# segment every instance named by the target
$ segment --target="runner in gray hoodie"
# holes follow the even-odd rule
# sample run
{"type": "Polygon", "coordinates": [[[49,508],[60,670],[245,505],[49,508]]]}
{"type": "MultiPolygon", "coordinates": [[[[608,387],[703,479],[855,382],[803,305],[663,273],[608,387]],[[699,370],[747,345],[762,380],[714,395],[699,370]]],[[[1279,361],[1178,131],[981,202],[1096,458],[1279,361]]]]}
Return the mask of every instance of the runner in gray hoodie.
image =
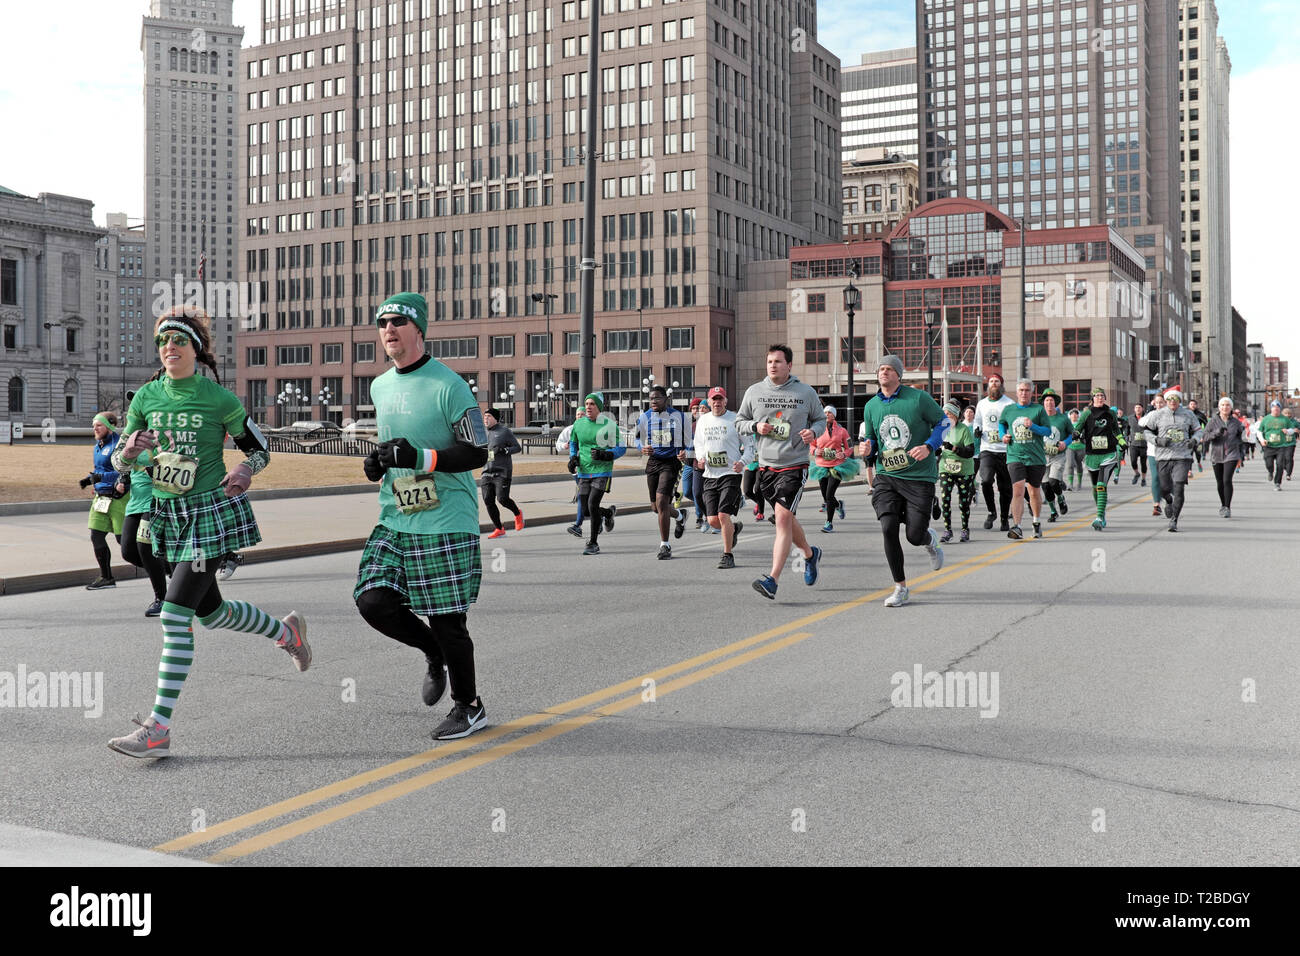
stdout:
{"type": "Polygon", "coordinates": [[[756,435],[760,486],[766,499],[773,504],[772,521],[776,526],[771,573],[753,581],[754,590],[766,597],[774,599],[778,581],[793,542],[805,558],[804,580],[808,586],[817,581],[821,548],[810,547],[795,514],[807,478],[811,445],[824,432],[827,424],[822,402],[814,390],[790,374],[793,351],[783,344],[769,347],[766,360],[768,377],[748,388],[737,411],[736,427],[741,436],[756,435]]]}
{"type": "Polygon", "coordinates": [[[1181,393],[1175,388],[1165,392],[1166,407],[1149,413],[1140,420],[1139,425],[1155,435],[1154,444],[1159,482],[1165,501],[1165,513],[1170,519],[1168,531],[1178,532],[1178,520],[1184,501],[1184,492],[1193,458],[1193,447],[1200,437],[1202,430],[1199,420],[1193,413],[1181,407],[1181,393]]]}

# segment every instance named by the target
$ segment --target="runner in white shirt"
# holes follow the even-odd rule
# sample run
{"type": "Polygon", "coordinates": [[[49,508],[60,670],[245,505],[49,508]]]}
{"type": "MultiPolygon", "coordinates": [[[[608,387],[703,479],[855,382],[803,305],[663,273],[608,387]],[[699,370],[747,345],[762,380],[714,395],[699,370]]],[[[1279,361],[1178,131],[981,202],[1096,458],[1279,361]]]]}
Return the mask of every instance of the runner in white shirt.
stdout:
{"type": "Polygon", "coordinates": [[[1003,393],[1003,378],[995,373],[988,379],[986,396],[976,404],[975,432],[980,448],[978,478],[983,491],[988,513],[984,525],[985,530],[991,529],[996,518],[1000,516],[1002,532],[1010,530],[1008,518],[1012,495],[1012,484],[1007,467],[1007,444],[999,439],[998,423],[1004,408],[1013,403],[1013,399],[1003,393]],[[999,512],[995,512],[994,489],[995,478],[998,488],[999,512]]]}
{"type": "Polygon", "coordinates": [[[721,529],[724,551],[717,567],[721,569],[734,568],[733,546],[744,524],[732,520],[742,505],[742,473],[755,456],[754,443],[743,440],[736,428],[736,412],[726,410],[727,397],[724,388],[716,387],[708,392],[709,413],[700,415],[695,425],[694,446],[696,467],[703,467],[703,488],[701,497],[708,524],[715,529],[721,529]]]}

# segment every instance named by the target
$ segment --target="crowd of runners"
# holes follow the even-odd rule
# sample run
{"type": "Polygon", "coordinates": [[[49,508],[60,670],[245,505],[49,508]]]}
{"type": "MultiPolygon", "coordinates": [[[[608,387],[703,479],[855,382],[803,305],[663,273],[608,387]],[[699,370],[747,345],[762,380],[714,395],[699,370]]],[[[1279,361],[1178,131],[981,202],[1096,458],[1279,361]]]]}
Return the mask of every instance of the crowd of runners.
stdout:
{"type": "MultiPolygon", "coordinates": [[[[685,411],[672,407],[667,390],[655,386],[627,439],[598,391],[585,396],[582,415],[558,437],[575,483],[577,512],[569,533],[584,539],[582,555],[600,555],[600,536],[615,529],[616,506],[603,504],[614,479],[614,462],[634,448],[640,453],[655,530],[654,555],[669,561],[694,508],[698,530],[720,536],[719,570],[734,569],[745,501],[753,502],[753,519],[774,525],[770,567],[751,584],[764,599],[774,600],[792,554],[806,587],[817,584],[823,555],[797,516],[810,478],[820,491],[825,535],[847,514],[842,484],[864,475],[894,587],[883,605],[896,608],[911,601],[902,540],[923,551],[930,570],[942,570],[947,543],[970,541],[972,510],[984,502],[983,529],[1015,539],[1043,537],[1043,526],[1072,511],[1068,496],[1091,491],[1092,529],[1105,530],[1109,492],[1127,460],[1133,485],[1150,486],[1154,512],[1177,533],[1191,470],[1211,461],[1224,518],[1231,517],[1233,477],[1259,444],[1270,480],[1279,491],[1291,475],[1299,423],[1277,401],[1254,423],[1223,398],[1208,417],[1173,388],[1124,414],[1096,387],[1086,408],[1062,410],[1057,393],[1021,378],[1009,396],[997,374],[974,406],[953,398],[941,405],[925,390],[904,385],[902,361],[890,354],[880,359],[876,394],[864,403],[856,442],[815,390],[792,374],[792,349],[777,343],[766,352],[766,375],[735,402],[721,386],[685,411]]],[[[93,470],[81,483],[95,490],[89,525],[101,576],[90,588],[113,586],[106,534],[116,535],[126,559],[147,570],[156,598],[145,614],[160,617],[164,639],[153,710],[134,732],[110,741],[111,749],[135,757],[167,756],[174,709],[195,657],[194,624],[256,634],[287,653],[298,672],[308,670],[312,657],[304,616],[293,610],[279,620],[253,604],[223,598],[217,582],[232,575],[241,550],[261,541],[246,491],[270,460],[267,443],[234,394],[218,382],[207,315],[189,306],[162,314],[154,328],[161,369],[130,401],[122,428],[111,414],[96,415],[93,470]],[[227,470],[221,452],[228,435],[245,458],[227,470]]],[[[428,307],[420,295],[403,292],[384,301],[374,320],[391,367],[372,383],[379,441],[360,468],[378,486],[379,518],[361,554],[353,595],[359,616],[375,631],[423,653],[422,701],[433,707],[450,691],[452,709],[431,734],[437,741],[464,737],[486,726],[467,618],[481,581],[479,495],[492,525],[489,539],[506,535],[500,508],[512,513],[515,532],[525,528],[523,511],[511,497],[512,456],[522,448],[496,409],[481,410],[465,379],[424,352],[428,307]]]]}

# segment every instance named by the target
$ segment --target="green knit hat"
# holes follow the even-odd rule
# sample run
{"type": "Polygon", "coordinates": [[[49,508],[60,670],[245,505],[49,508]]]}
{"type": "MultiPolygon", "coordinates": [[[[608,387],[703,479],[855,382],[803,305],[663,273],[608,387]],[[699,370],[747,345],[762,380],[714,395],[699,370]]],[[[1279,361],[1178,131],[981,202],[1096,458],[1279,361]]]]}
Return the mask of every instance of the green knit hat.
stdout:
{"type": "Polygon", "coordinates": [[[584,400],[592,400],[597,406],[600,411],[603,411],[605,407],[605,400],[603,394],[598,391],[587,395],[584,400]]]}
{"type": "Polygon", "coordinates": [[[427,332],[427,304],[423,296],[416,293],[404,292],[389,297],[379,308],[375,317],[376,321],[381,317],[387,314],[394,314],[406,316],[417,326],[423,335],[427,332]]]}

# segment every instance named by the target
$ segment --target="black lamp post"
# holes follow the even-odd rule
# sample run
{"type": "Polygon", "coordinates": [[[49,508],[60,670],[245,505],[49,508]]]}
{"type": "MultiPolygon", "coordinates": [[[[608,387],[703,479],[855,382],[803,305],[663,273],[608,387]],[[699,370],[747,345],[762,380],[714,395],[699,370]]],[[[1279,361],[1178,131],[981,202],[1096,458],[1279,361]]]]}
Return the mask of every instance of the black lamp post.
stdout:
{"type": "MultiPolygon", "coordinates": [[[[549,384],[552,380],[552,357],[553,351],[550,325],[551,301],[558,299],[558,294],[548,293],[535,293],[531,294],[532,301],[543,305],[546,324],[547,350],[547,369],[546,379],[549,384]]],[[[545,417],[548,423],[551,417],[551,410],[549,404],[545,417]]]]}
{"type": "Polygon", "coordinates": [[[854,323],[855,313],[861,308],[861,292],[851,281],[857,277],[855,266],[850,266],[849,273],[850,282],[843,290],[844,307],[847,313],[849,349],[847,397],[844,424],[850,435],[854,435],[853,428],[854,384],[854,365],[855,361],[854,348],[854,323]]]}
{"type": "Polygon", "coordinates": [[[933,309],[925,310],[924,317],[927,335],[928,391],[933,399],[934,383],[933,343],[934,337],[934,327],[938,320],[938,311],[933,309]]]}

